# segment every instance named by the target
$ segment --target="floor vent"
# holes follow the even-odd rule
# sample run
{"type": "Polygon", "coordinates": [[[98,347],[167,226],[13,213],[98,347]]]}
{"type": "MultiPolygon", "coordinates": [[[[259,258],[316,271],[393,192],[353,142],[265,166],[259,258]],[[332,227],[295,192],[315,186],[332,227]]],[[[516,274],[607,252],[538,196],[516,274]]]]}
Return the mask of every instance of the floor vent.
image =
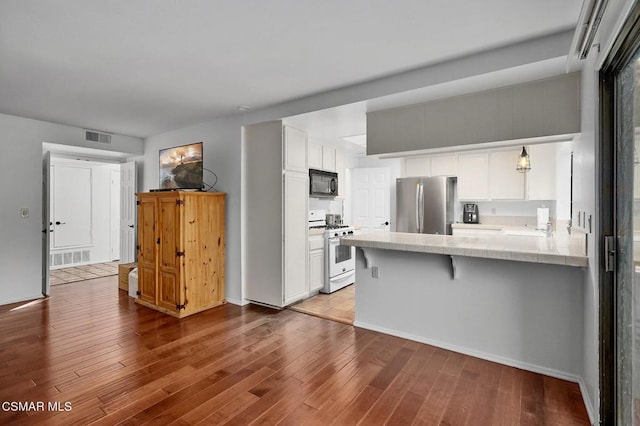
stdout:
{"type": "Polygon", "coordinates": [[[111,135],[87,130],[85,135],[85,139],[88,141],[101,143],[110,144],[111,142],[111,135]]]}
{"type": "Polygon", "coordinates": [[[79,250],[77,251],[61,252],[50,254],[50,267],[56,268],[57,267],[69,266],[75,264],[83,264],[89,262],[91,259],[91,250],[79,250]]]}

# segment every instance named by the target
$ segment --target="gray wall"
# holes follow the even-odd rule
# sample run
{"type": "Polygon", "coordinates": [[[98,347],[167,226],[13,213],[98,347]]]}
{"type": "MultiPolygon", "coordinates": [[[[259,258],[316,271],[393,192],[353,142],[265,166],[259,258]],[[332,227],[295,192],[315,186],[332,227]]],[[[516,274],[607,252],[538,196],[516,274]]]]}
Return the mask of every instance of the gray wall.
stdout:
{"type": "Polygon", "coordinates": [[[142,153],[142,139],[113,135],[111,145],[86,142],[83,129],[13,116],[0,114],[0,144],[3,148],[3,164],[0,168],[0,180],[2,187],[3,201],[0,206],[0,242],[0,304],[4,304],[41,297],[42,237],[42,170],[43,142],[92,148],[138,155],[142,153]],[[20,219],[20,209],[24,207],[29,208],[30,214],[28,219],[20,219]]]}
{"type": "MultiPolygon", "coordinates": [[[[219,191],[227,193],[226,204],[226,240],[227,244],[226,261],[226,296],[230,301],[238,303],[243,299],[241,287],[240,264],[240,243],[241,175],[240,156],[241,122],[237,119],[216,120],[169,132],[146,139],[144,146],[144,162],[143,179],[141,190],[146,191],[159,187],[159,149],[203,141],[203,157],[204,167],[213,171],[217,176],[218,180],[215,187],[219,191]]],[[[213,176],[204,171],[204,179],[206,184],[213,184],[213,176]]]]}

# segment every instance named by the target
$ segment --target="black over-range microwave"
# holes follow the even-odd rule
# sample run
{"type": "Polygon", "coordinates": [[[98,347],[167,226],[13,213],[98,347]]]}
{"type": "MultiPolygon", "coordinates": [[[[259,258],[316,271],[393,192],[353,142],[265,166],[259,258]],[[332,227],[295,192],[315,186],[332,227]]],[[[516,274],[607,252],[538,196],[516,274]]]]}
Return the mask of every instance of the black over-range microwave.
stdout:
{"type": "Polygon", "coordinates": [[[338,175],[337,173],[313,169],[309,169],[309,189],[310,187],[309,195],[316,197],[334,197],[338,195],[338,175]]]}

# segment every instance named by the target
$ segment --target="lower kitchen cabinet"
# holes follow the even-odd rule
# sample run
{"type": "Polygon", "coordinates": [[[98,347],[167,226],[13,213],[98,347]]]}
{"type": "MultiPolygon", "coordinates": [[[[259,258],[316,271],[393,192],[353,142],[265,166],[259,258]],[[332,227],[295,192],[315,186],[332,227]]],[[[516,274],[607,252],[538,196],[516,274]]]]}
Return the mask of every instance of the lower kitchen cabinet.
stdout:
{"type": "Polygon", "coordinates": [[[320,235],[321,236],[315,236],[309,237],[309,293],[312,294],[319,291],[324,286],[325,276],[325,266],[324,243],[324,236],[320,235]]]}
{"type": "Polygon", "coordinates": [[[187,316],[225,303],[225,193],[171,191],[169,192],[137,193],[138,201],[138,259],[139,297],[135,302],[179,318],[187,316]]]}

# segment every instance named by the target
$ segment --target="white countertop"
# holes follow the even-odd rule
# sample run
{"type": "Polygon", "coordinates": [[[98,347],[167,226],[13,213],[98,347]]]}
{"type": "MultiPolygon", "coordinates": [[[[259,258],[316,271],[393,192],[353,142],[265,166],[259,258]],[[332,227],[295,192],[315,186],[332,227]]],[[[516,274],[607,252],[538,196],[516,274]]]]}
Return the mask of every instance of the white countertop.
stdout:
{"type": "Polygon", "coordinates": [[[487,258],[582,267],[586,267],[588,263],[583,240],[579,238],[563,237],[537,237],[513,235],[501,235],[476,237],[392,232],[380,231],[373,231],[342,238],[340,244],[353,246],[394,250],[431,253],[437,254],[487,258]]]}

